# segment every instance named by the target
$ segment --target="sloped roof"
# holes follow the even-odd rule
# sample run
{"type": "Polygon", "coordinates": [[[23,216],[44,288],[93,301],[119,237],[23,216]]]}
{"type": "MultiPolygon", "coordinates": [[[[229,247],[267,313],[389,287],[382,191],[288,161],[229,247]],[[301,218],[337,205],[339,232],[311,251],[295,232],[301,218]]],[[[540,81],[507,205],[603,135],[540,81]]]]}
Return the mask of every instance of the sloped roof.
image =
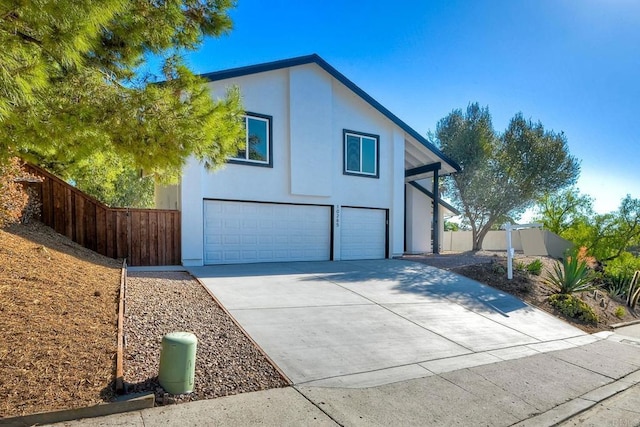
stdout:
{"type": "Polygon", "coordinates": [[[366,102],[423,145],[439,157],[445,162],[458,171],[461,170],[460,166],[453,160],[441,152],[437,147],[395,115],[354,83],[316,54],[304,56],[236,68],[203,74],[200,76],[210,81],[215,81],[270,71],[302,65],[314,63],[316,64],[360,97],[366,102]]]}

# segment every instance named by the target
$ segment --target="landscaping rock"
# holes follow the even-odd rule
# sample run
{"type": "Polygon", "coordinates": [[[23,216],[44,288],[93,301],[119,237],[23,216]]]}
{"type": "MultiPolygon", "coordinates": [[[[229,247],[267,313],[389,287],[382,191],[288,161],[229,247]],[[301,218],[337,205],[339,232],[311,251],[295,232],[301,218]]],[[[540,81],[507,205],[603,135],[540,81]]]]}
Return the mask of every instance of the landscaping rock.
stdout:
{"type": "Polygon", "coordinates": [[[124,329],[126,340],[124,355],[124,376],[127,392],[154,391],[157,404],[168,404],[216,397],[283,386],[288,384],[253,343],[217,304],[203,287],[186,272],[131,272],[128,277],[125,294],[125,318],[124,329]],[[194,393],[169,396],[160,385],[157,378],[162,337],[166,334],[175,331],[182,331],[194,333],[198,340],[196,359],[194,393]]]}

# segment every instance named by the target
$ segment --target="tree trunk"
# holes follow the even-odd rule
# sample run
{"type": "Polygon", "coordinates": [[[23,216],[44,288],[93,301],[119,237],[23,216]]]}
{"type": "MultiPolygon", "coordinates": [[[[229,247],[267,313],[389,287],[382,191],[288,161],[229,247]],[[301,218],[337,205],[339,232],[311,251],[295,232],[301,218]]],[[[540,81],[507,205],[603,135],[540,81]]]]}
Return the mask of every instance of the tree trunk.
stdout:
{"type": "Polygon", "coordinates": [[[474,251],[478,251],[482,249],[482,244],[484,239],[491,227],[490,225],[488,226],[486,225],[483,227],[478,231],[473,230],[472,237],[473,235],[473,249],[474,251]]]}

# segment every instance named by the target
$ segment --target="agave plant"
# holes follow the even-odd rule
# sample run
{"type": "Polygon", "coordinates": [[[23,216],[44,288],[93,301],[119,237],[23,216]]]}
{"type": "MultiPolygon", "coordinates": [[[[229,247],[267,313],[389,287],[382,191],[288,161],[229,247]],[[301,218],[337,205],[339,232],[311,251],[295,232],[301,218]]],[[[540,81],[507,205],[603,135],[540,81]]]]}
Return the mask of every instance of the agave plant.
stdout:
{"type": "Polygon", "coordinates": [[[558,293],[570,295],[576,292],[586,291],[594,288],[592,271],[589,268],[586,261],[574,253],[564,258],[561,264],[557,261],[552,272],[549,273],[545,279],[545,282],[559,289],[558,293]]]}
{"type": "Polygon", "coordinates": [[[609,275],[607,278],[606,288],[610,295],[615,297],[622,298],[626,298],[629,291],[629,286],[631,282],[632,277],[627,273],[622,273],[609,275]]]}
{"type": "Polygon", "coordinates": [[[631,280],[627,298],[627,303],[633,310],[640,299],[640,271],[636,271],[633,275],[631,280]]]}

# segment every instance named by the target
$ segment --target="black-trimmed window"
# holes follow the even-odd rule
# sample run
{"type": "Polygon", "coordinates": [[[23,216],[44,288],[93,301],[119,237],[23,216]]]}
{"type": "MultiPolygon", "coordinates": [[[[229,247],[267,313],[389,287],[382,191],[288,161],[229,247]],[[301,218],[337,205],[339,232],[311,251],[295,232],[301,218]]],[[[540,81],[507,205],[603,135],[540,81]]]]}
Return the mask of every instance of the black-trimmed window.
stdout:
{"type": "Polygon", "coordinates": [[[227,162],[231,163],[247,164],[250,165],[272,167],[272,138],[271,127],[272,117],[270,116],[247,112],[244,116],[244,126],[246,134],[244,146],[240,148],[236,156],[230,157],[227,162]]]}
{"type": "Polygon", "coordinates": [[[379,136],[375,135],[347,130],[343,130],[344,158],[344,168],[343,173],[347,175],[355,175],[375,178],[379,178],[379,136]]]}

